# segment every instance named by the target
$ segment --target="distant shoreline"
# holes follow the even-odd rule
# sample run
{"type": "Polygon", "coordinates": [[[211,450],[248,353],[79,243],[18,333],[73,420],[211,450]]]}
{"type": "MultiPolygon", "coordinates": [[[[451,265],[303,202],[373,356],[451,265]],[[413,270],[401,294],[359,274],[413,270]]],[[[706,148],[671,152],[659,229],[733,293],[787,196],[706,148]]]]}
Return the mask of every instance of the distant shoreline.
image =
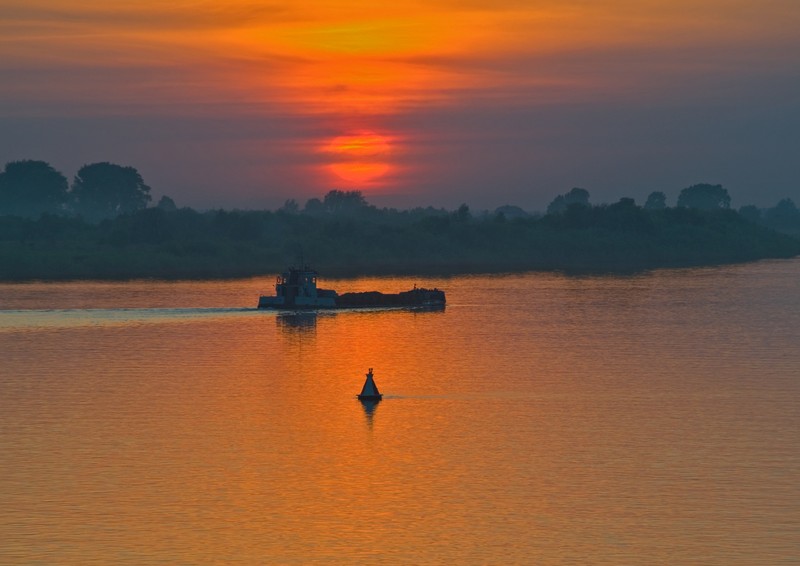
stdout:
{"type": "Polygon", "coordinates": [[[800,239],[751,222],[734,211],[675,208],[652,211],[624,202],[616,205],[569,208],[566,212],[537,218],[473,217],[467,213],[397,212],[368,208],[353,214],[293,214],[256,211],[199,213],[187,208],[169,212],[152,208],[93,224],[72,217],[44,216],[36,220],[5,216],[0,218],[0,282],[93,280],[114,281],[138,279],[177,280],[216,280],[275,276],[302,257],[325,278],[352,278],[368,276],[411,276],[440,277],[491,273],[558,272],[570,274],[634,274],[656,269],[712,266],[800,256],[800,239]]]}
{"type": "MultiPolygon", "coordinates": [[[[678,262],[659,264],[651,263],[639,265],[620,265],[613,267],[590,266],[548,267],[522,266],[494,266],[490,268],[481,268],[476,266],[469,268],[441,268],[429,267],[417,269],[395,270],[388,268],[369,270],[350,271],[339,268],[319,270],[321,279],[349,280],[368,277],[406,277],[447,278],[475,275],[539,273],[560,274],[577,277],[588,276],[632,276],[659,270],[703,268],[746,264],[769,260],[791,260],[800,256],[798,255],[783,257],[764,257],[741,260],[698,262],[678,262]]],[[[0,277],[0,284],[53,283],[61,283],[87,281],[102,282],[146,281],[173,282],[219,281],[264,278],[273,278],[285,270],[286,266],[259,272],[215,273],[202,272],[194,274],[184,273],[164,274],[163,272],[153,273],[144,272],[134,274],[105,276],[96,272],[93,276],[75,276],[71,274],[50,274],[46,277],[18,278],[0,277]]]]}

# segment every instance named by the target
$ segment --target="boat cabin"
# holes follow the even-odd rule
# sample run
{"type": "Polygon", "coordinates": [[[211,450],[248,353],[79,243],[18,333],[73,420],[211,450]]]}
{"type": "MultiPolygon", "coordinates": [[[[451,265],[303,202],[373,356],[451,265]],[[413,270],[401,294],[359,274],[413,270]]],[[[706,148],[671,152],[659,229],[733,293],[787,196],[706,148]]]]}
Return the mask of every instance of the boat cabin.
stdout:
{"type": "Polygon", "coordinates": [[[317,272],[306,265],[299,268],[291,267],[285,272],[278,276],[275,285],[276,295],[272,297],[261,297],[259,306],[307,308],[320,307],[335,307],[336,291],[317,289],[317,272]]]}

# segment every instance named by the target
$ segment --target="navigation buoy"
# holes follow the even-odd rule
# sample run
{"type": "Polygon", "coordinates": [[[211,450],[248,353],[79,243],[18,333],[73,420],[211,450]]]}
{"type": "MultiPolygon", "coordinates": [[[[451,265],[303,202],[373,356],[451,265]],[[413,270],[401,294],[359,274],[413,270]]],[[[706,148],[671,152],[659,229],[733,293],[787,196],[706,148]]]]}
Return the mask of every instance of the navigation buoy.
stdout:
{"type": "Polygon", "coordinates": [[[359,400],[366,401],[378,401],[382,399],[382,395],[379,391],[374,381],[372,368],[369,368],[364,385],[360,394],[357,396],[359,400]]]}

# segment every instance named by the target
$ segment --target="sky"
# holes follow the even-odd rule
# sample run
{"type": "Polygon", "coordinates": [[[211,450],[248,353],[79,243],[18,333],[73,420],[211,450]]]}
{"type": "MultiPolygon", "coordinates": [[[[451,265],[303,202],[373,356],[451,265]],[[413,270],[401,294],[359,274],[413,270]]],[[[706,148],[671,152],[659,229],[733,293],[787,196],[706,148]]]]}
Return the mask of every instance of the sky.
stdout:
{"type": "Polygon", "coordinates": [[[0,165],[19,159],[43,159],[71,178],[83,164],[105,161],[137,167],[155,197],[170,195],[180,207],[275,208],[292,198],[301,203],[335,189],[362,191],[372,204],[403,208],[432,205],[454,208],[465,202],[475,211],[510,204],[542,211],[553,198],[577,186],[590,191],[592,203],[614,202],[628,196],[642,204],[651,191],[663,191],[673,206],[681,189],[696,183],[722,183],[736,207],[751,203],[765,208],[788,196],[800,204],[800,4],[795,0],[409,0],[403,2],[206,0],[140,1],[76,0],[0,0],[0,165]]]}

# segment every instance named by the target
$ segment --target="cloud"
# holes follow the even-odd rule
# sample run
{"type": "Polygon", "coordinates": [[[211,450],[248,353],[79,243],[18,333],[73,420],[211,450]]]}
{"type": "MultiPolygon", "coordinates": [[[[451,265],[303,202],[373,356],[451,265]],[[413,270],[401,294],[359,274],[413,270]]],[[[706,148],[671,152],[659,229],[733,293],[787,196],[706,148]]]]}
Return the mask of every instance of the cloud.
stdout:
{"type": "Polygon", "coordinates": [[[72,3],[67,7],[61,2],[10,1],[4,7],[2,26],[7,29],[21,28],[27,33],[37,27],[48,28],[75,28],[101,30],[105,32],[112,30],[203,30],[249,26],[259,23],[294,19],[293,11],[284,5],[249,2],[232,2],[223,4],[206,2],[142,2],[124,5],[106,2],[94,2],[72,3]]]}

